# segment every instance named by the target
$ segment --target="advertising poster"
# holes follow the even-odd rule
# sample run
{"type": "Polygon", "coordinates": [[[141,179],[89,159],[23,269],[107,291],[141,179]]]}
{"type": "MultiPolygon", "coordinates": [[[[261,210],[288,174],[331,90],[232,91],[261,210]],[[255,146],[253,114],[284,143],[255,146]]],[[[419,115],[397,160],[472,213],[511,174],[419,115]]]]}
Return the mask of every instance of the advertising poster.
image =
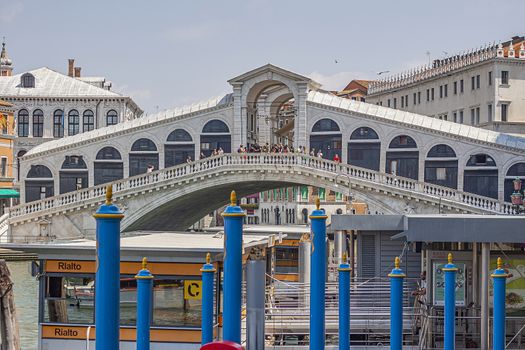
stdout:
{"type": "MultiPolygon", "coordinates": [[[[525,311],[525,256],[510,256],[509,259],[503,258],[503,267],[509,275],[506,281],[506,307],[508,311],[512,309],[512,312],[525,311]]],[[[490,272],[492,273],[497,267],[497,257],[492,257],[490,264],[490,272]]],[[[492,306],[493,300],[492,277],[490,280],[490,297],[489,299],[492,306]]]]}
{"type": "MultiPolygon", "coordinates": [[[[444,306],[444,271],[441,269],[447,264],[445,263],[433,262],[433,301],[435,306],[444,306]]],[[[465,290],[466,286],[465,271],[465,263],[455,263],[458,269],[456,276],[456,285],[455,289],[456,299],[456,306],[465,306],[465,290]]]]}

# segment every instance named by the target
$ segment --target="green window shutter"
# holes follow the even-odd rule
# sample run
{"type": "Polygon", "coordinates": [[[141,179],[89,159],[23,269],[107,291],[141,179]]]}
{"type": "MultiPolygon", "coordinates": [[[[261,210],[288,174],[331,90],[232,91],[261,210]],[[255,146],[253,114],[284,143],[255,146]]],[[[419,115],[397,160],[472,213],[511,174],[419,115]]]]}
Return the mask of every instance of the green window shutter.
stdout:
{"type": "Polygon", "coordinates": [[[301,199],[304,200],[308,200],[308,187],[306,186],[301,186],[301,199]]]}
{"type": "Polygon", "coordinates": [[[320,200],[325,200],[325,189],[323,188],[319,188],[319,196],[320,200]]]}

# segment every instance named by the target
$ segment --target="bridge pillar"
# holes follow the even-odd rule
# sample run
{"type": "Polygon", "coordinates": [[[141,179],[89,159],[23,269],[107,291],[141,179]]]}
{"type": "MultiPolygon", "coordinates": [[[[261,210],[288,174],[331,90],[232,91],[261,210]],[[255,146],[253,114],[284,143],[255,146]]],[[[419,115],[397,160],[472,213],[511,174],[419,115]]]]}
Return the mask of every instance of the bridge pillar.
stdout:
{"type": "Polygon", "coordinates": [[[233,87],[233,124],[231,137],[232,143],[232,153],[238,148],[240,144],[243,144],[243,139],[242,137],[243,133],[243,129],[246,129],[246,118],[243,123],[243,111],[242,104],[243,106],[242,95],[242,82],[236,82],[232,83],[233,87]]]}
{"type": "Polygon", "coordinates": [[[294,148],[298,148],[300,146],[309,146],[309,141],[307,138],[308,133],[307,126],[306,106],[307,94],[307,83],[298,83],[298,97],[296,102],[295,100],[296,110],[296,114],[294,122],[294,138],[293,142],[294,148]]]}

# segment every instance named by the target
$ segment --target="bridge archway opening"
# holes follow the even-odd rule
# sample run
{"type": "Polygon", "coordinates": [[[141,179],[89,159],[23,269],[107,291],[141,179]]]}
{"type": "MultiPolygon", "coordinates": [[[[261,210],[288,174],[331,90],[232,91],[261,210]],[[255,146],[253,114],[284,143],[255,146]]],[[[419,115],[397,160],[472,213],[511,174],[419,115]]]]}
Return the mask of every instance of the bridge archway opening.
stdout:
{"type": "Polygon", "coordinates": [[[518,178],[525,182],[525,162],[520,162],[511,166],[507,172],[505,177],[504,186],[504,201],[509,202],[511,201],[510,197],[514,191],[513,182],[516,178],[518,178]]]}
{"type": "Polygon", "coordinates": [[[475,154],[470,156],[470,157],[466,164],[464,171],[464,182],[463,187],[464,191],[480,195],[497,199],[498,197],[498,169],[495,160],[490,156],[486,154],[475,154]]]}
{"type": "Polygon", "coordinates": [[[123,170],[123,164],[122,157],[119,151],[113,147],[109,146],[103,148],[97,153],[94,164],[94,186],[118,180],[123,179],[124,175],[123,170]]]}
{"type": "Polygon", "coordinates": [[[391,174],[416,180],[418,179],[419,169],[419,152],[417,144],[413,138],[407,135],[400,135],[393,138],[389,145],[389,148],[386,153],[386,172],[391,174]]]}
{"type": "Polygon", "coordinates": [[[133,143],[131,150],[129,154],[129,177],[145,173],[149,171],[148,169],[155,170],[159,170],[159,155],[157,147],[154,142],[147,138],[140,138],[133,143]]]}
{"type": "Polygon", "coordinates": [[[66,156],[59,173],[59,190],[61,194],[78,190],[84,188],[88,188],[88,169],[86,164],[82,156],[74,155],[66,156]]]}
{"type": "Polygon", "coordinates": [[[425,182],[447,187],[457,189],[458,165],[458,160],[455,151],[449,146],[445,144],[439,144],[432,147],[427,154],[425,162],[425,182]]]}
{"type": "Polygon", "coordinates": [[[380,151],[381,145],[379,137],[376,131],[368,127],[359,127],[353,131],[347,145],[347,162],[349,164],[369,169],[379,171],[380,165],[380,151]]]}
{"type": "Polygon", "coordinates": [[[315,149],[315,152],[321,151],[325,159],[333,160],[337,154],[338,159],[341,159],[342,143],[342,134],[339,125],[333,120],[329,118],[324,118],[317,121],[313,126],[310,135],[310,149],[315,149]]]}
{"type": "Polygon", "coordinates": [[[46,198],[54,196],[54,183],[53,176],[51,170],[47,166],[41,165],[32,165],[26,177],[25,184],[25,201],[29,202],[46,198]]]}
{"type": "Polygon", "coordinates": [[[195,153],[195,145],[191,136],[186,130],[179,128],[171,132],[168,136],[166,142],[164,146],[164,155],[165,153],[164,167],[169,167],[177,165],[186,162],[188,158],[192,160],[196,160],[195,153]]]}
{"type": "Polygon", "coordinates": [[[214,119],[207,122],[204,126],[201,133],[200,138],[200,144],[201,154],[206,157],[207,157],[213,154],[214,150],[218,151],[221,149],[226,153],[230,153],[232,149],[231,140],[231,135],[229,127],[222,120],[214,119]]]}

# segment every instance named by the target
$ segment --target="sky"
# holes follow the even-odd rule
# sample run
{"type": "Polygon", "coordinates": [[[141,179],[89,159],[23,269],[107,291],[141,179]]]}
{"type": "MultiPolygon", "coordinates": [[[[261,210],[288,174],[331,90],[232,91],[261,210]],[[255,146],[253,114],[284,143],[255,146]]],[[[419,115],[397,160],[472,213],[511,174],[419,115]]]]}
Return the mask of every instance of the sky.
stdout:
{"type": "Polygon", "coordinates": [[[340,90],[352,79],[377,79],[380,71],[399,72],[428,63],[430,59],[440,58],[489,43],[509,40],[513,35],[525,35],[522,17],[525,12],[525,0],[501,0],[496,3],[491,0],[443,0],[439,1],[409,0],[324,1],[260,0],[219,1],[215,0],[139,1],[96,0],[84,1],[58,0],[0,0],[0,36],[5,36],[8,53],[13,60],[15,73],[45,66],[67,74],[67,58],[76,58],[76,66],[82,66],[82,76],[104,76],[114,84],[112,90],[130,96],[148,113],[193,103],[232,92],[227,80],[257,67],[270,63],[314,79],[329,90],[340,90]]]}

